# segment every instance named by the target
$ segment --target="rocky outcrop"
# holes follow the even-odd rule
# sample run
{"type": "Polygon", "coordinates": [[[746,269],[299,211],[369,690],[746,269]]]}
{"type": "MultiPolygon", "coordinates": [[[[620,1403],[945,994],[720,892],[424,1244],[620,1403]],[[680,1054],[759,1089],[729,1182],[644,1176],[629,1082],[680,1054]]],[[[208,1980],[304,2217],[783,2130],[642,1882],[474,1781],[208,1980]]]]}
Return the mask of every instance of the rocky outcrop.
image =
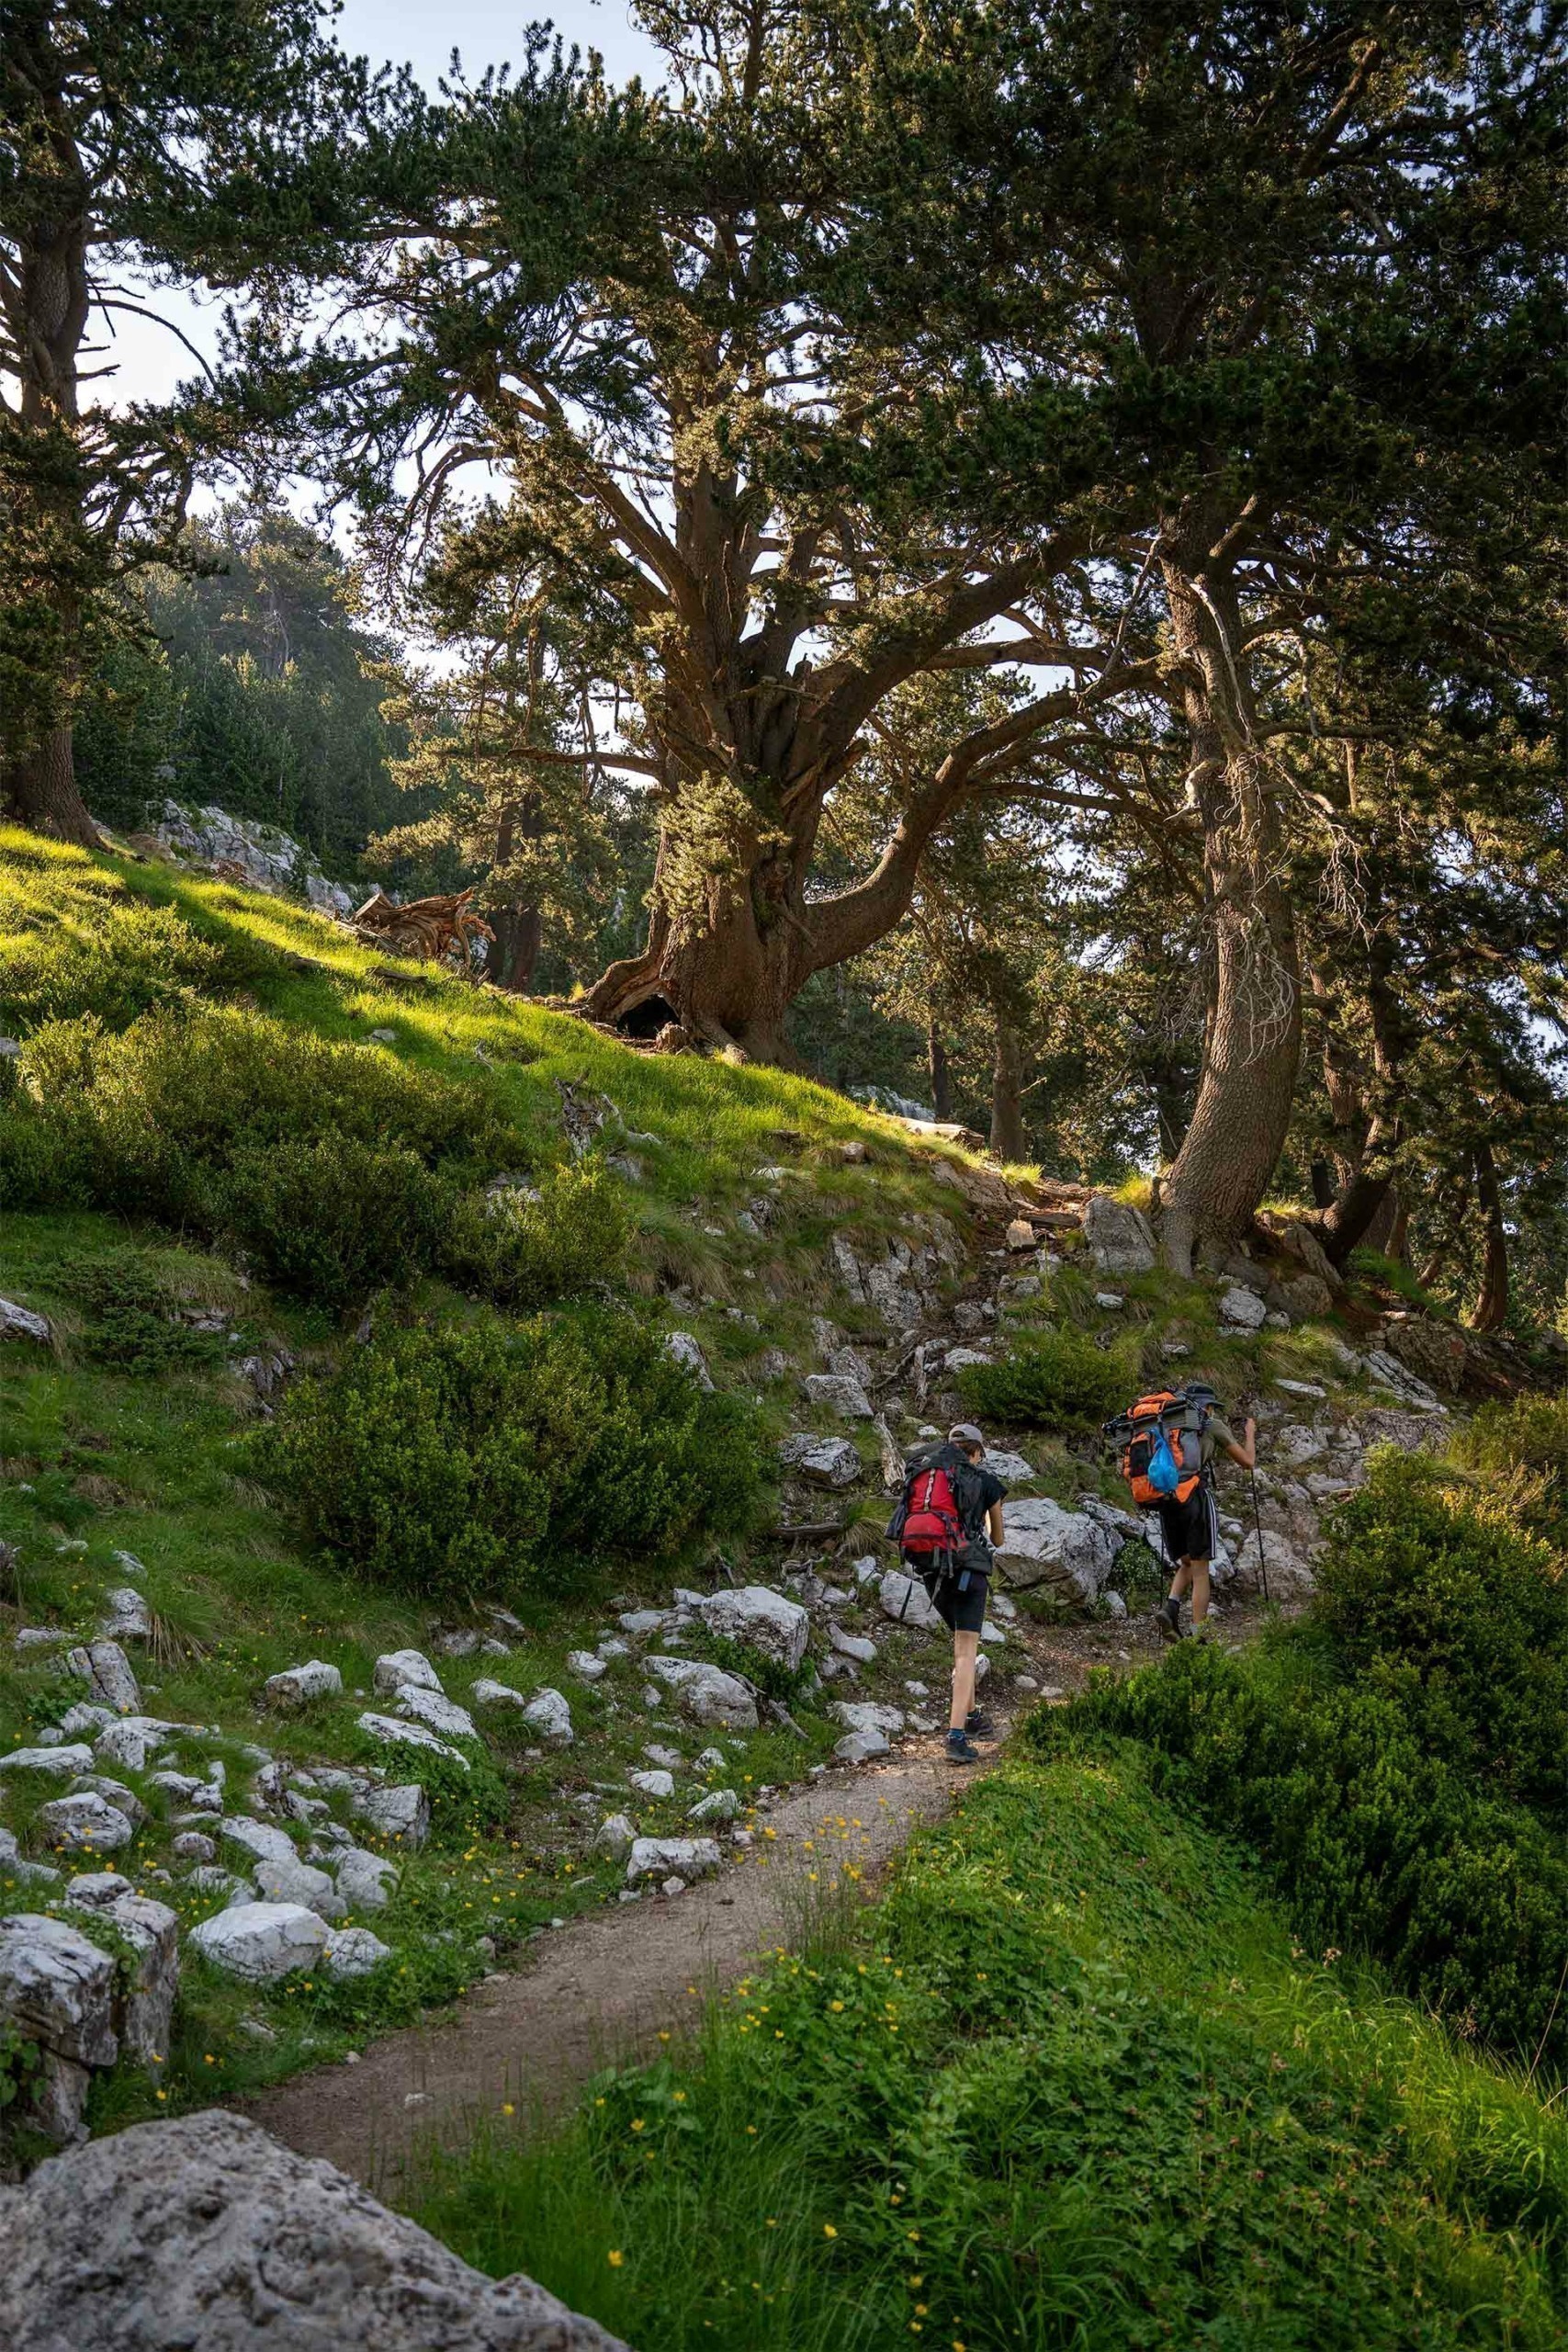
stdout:
{"type": "Polygon", "coordinates": [[[808,1611],[784,1595],[761,1586],[749,1586],[736,1589],[723,1589],[703,1599],[699,1613],[709,1634],[749,1645],[792,1672],[801,1665],[811,1628],[808,1611]]]}
{"type": "Polygon", "coordinates": [[[1027,1498],[1008,1504],[1005,1513],[1005,1543],[997,1556],[998,1568],[1010,1586],[1021,1589],[1045,1587],[1077,1605],[1091,1605],[1105,1588],[1119,1544],[1111,1533],[1088,1512],[1071,1512],[1048,1498],[1027,1498]]]}
{"type": "Polygon", "coordinates": [[[520,2275],[496,2282],[471,2269],[410,2221],[390,2212],[330,2165],[299,2158],[250,2121],[220,2111],[137,2126],[40,2165],[23,2188],[0,2190],[0,2339],[14,2352],[76,2352],[94,2345],[119,2352],[251,2352],[264,2342],[274,2352],[626,2352],[626,2347],[520,2275]]]}
{"type": "Polygon", "coordinates": [[[354,910],[355,899],[346,888],[326,878],[310,850],[279,829],[256,821],[235,818],[215,805],[190,809],[169,797],[151,831],[159,843],[227,870],[264,890],[297,892],[320,910],[345,917],[354,910]]]}

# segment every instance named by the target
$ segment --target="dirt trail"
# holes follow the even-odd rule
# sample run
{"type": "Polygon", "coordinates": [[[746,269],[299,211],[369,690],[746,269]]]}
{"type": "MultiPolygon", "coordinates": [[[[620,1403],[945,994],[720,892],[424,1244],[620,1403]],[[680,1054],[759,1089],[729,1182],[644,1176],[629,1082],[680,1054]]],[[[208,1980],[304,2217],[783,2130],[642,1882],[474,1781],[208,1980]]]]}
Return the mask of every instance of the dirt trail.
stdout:
{"type": "Polygon", "coordinates": [[[359,2063],[300,2075],[244,2104],[248,2112],[299,2154],[322,2156],[380,2194],[394,2193],[413,2150],[460,2144],[507,2100],[535,2115],[558,2109],[602,2064],[647,2049],[658,2032],[692,2023],[700,2004],[693,1996],[736,1979],[756,1951],[797,1935],[811,1895],[852,1865],[869,1879],[904,1842],[913,1824],[945,1812],[962,1776],[939,1756],[934,1739],[919,1753],[826,1777],[758,1818],[758,1843],[746,1859],[671,1902],[649,1899],[597,1912],[540,1939],[525,1970],[482,1983],[450,2020],[389,2035],[369,2045],[359,2063]]]}

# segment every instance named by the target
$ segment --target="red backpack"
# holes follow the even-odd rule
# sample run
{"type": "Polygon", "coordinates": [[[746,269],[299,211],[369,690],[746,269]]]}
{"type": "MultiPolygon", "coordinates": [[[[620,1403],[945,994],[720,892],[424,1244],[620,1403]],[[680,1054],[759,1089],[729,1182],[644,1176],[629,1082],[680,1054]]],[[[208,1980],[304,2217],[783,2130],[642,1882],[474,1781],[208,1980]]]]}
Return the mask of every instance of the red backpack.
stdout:
{"type": "Polygon", "coordinates": [[[916,1467],[907,1478],[902,1498],[889,1524],[888,1533],[905,1555],[914,1555],[922,1565],[939,1555],[959,1552],[965,1542],[956,1499],[947,1469],[928,1464],[916,1467]]]}

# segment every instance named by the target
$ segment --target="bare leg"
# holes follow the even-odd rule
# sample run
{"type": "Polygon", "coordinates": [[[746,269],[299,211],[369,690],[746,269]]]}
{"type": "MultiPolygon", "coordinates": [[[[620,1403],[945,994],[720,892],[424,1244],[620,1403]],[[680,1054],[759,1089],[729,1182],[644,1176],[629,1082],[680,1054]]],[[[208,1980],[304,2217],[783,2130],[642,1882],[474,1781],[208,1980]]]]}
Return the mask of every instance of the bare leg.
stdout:
{"type": "Polygon", "coordinates": [[[976,1672],[979,1643],[978,1632],[957,1632],[954,1635],[954,1662],[952,1681],[952,1704],[950,1728],[962,1730],[975,1703],[976,1672]]]}
{"type": "Polygon", "coordinates": [[[1184,1559],[1177,1566],[1170,1587],[1168,1598],[1179,1601],[1187,1591],[1189,1585],[1192,1580],[1191,1572],[1191,1564],[1184,1559]]]}
{"type": "Polygon", "coordinates": [[[1182,1562],[1182,1572],[1190,1577],[1192,1590],[1191,1614],[1194,1627],[1205,1622],[1209,1611],[1211,1593],[1210,1564],[1207,1559],[1182,1562]]]}

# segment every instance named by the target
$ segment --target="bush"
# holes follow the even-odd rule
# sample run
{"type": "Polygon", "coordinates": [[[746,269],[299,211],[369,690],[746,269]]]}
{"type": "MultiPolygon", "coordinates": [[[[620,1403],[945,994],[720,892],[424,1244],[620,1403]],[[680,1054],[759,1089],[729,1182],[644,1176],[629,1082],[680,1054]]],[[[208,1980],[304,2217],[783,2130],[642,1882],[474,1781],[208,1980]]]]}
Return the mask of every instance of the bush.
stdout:
{"type": "Polygon", "coordinates": [[[287,1394],[276,1422],[256,1440],[261,1472],[291,1499],[309,1532],[372,1576],[432,1601],[519,1591],[533,1581],[564,1592],[590,1582],[587,1563],[635,1560],[647,1567],[677,1555],[700,1533],[735,1534],[751,1523],[761,1495],[760,1456],[751,1411],[736,1399],[702,1392],[645,1325],[630,1315],[598,1310],[509,1328],[488,1315],[468,1325],[416,1328],[351,1353],[329,1379],[299,1382],[287,1394]]]}
{"type": "Polygon", "coordinates": [[[276,1286],[339,1314],[357,1305],[378,1287],[402,1287],[436,1256],[448,1195],[441,1182],[406,1146],[372,1144],[351,1136],[329,1135],[309,1141],[292,1140],[240,1148],[212,1188],[212,1217],[276,1286]]]}
{"type": "Polygon", "coordinates": [[[1445,1496],[1429,1466],[1382,1456],[1363,1492],[1332,1516],[1318,1594],[1305,1620],[1245,1657],[1195,1646],[1120,1683],[1098,1681],[1064,1721],[1041,1713],[1027,1727],[1032,1745],[1044,1753],[1087,1730],[1138,1738],[1154,1750],[1168,1794],[1251,1839],[1287,1892],[1302,1931],[1342,1948],[1359,1947],[1385,1962],[1402,1985],[1488,2041],[1523,2056],[1568,2060],[1568,2020],[1559,1994],[1568,1963],[1568,1851],[1562,1838],[1562,1757],[1568,1747],[1568,1608],[1551,1555],[1487,1505],[1445,1496]]]}
{"type": "Polygon", "coordinates": [[[132,901],[103,906],[91,931],[52,921],[9,936],[0,966],[0,1018],[9,1029],[27,1032],[51,1021],[93,1014],[109,1027],[121,1026],[152,1007],[212,984],[224,961],[223,949],[201,936],[174,910],[132,901]]]}
{"type": "Polygon", "coordinates": [[[214,1364],[224,1360],[223,1341],[215,1334],[197,1331],[179,1319],[180,1302],[167,1279],[145,1253],[130,1252],[85,1269],[71,1285],[88,1317],[83,1351],[99,1363],[137,1376],[158,1376],[177,1369],[214,1364]]]}
{"type": "Polygon", "coordinates": [[[1104,1351],[1078,1333],[1063,1329],[1032,1333],[999,1363],[963,1368],[958,1384],[964,1404],[976,1414],[1005,1424],[1044,1428],[1074,1425],[1096,1427],[1125,1403],[1137,1384],[1136,1374],[1122,1350],[1104,1351]]]}
{"type": "Polygon", "coordinates": [[[531,1309],[579,1295],[619,1270],[629,1227],[623,1193],[600,1164],[589,1161],[546,1172],[533,1196],[522,1189],[508,1189],[488,1196],[469,1195],[456,1204],[441,1245],[441,1264],[454,1279],[503,1304],[531,1309]]]}

